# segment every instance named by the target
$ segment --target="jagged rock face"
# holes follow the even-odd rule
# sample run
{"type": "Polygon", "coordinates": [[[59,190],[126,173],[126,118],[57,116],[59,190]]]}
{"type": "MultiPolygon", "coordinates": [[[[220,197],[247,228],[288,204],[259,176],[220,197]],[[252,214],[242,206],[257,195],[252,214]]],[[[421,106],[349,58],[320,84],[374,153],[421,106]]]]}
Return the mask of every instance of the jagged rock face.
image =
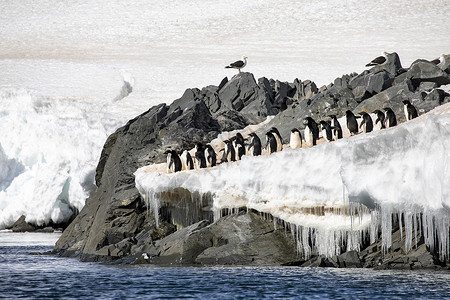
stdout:
{"type": "Polygon", "coordinates": [[[149,228],[154,228],[154,224],[135,186],[133,173],[140,167],[152,163],[160,163],[166,160],[165,150],[169,148],[179,150],[192,149],[197,142],[207,143],[224,130],[241,129],[248,125],[257,123],[262,120],[256,112],[268,112],[263,100],[257,97],[261,92],[252,75],[248,73],[242,73],[226,83],[222,81],[220,88],[212,86],[202,89],[188,89],[181,98],[174,101],[171,105],[161,104],[153,107],[146,112],[135,118],[119,129],[108,138],[104,146],[95,176],[97,189],[86,202],[85,207],[65,231],[55,246],[55,251],[64,255],[79,256],[85,260],[108,259],[113,254],[126,254],[133,244],[135,236],[149,228]],[[250,104],[254,110],[246,109],[250,104]],[[231,104],[231,109],[225,106],[231,104]],[[114,247],[120,243],[125,244],[114,247]]]}
{"type": "MultiPolygon", "coordinates": [[[[402,69],[398,55],[394,54],[385,66],[377,66],[358,75],[354,73],[337,78],[333,83],[318,90],[314,82],[295,80],[291,83],[261,78],[256,82],[251,73],[240,73],[229,81],[225,78],[218,87],[210,86],[200,89],[189,89],[170,105],[162,104],[153,107],[120,128],[106,140],[96,172],[97,190],[86,200],[86,205],[57,242],[54,251],[66,256],[75,256],[85,260],[107,260],[139,256],[138,262],[149,263],[147,259],[142,259],[139,255],[145,252],[150,255],[152,263],[203,264],[247,264],[262,265],[299,264],[293,241],[281,231],[274,230],[273,225],[253,214],[243,214],[223,218],[214,224],[204,221],[176,232],[175,225],[162,221],[159,228],[155,228],[155,220],[148,211],[135,186],[133,173],[140,167],[153,163],[165,162],[166,156],[163,152],[168,148],[179,150],[190,149],[198,142],[208,143],[221,132],[241,129],[248,125],[261,122],[266,116],[276,115],[271,121],[257,132],[263,142],[265,133],[273,126],[278,128],[283,138],[287,141],[292,128],[304,129],[303,120],[307,115],[313,117],[316,121],[327,120],[329,113],[341,117],[346,110],[370,112],[388,106],[392,108],[401,122],[404,118],[402,100],[409,99],[419,109],[419,115],[450,100],[450,96],[436,87],[448,81],[448,74],[434,68],[424,61],[416,61],[409,70],[402,69]]],[[[333,259],[317,257],[305,263],[312,266],[361,266],[362,257],[349,253],[333,259]]]]}

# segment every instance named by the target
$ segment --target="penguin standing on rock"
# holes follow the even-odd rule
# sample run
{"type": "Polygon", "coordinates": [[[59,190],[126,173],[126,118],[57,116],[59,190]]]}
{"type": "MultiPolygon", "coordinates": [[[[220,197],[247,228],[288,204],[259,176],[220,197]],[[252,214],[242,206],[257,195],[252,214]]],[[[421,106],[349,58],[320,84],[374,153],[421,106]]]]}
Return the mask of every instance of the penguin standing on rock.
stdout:
{"type": "Polygon", "coordinates": [[[363,120],[362,121],[360,125],[360,129],[361,127],[364,133],[368,133],[372,131],[373,129],[373,122],[369,114],[365,112],[361,112],[360,115],[361,115],[363,120]]]}
{"type": "Polygon", "coordinates": [[[254,133],[250,133],[250,137],[251,141],[248,147],[248,151],[254,156],[258,156],[261,155],[262,150],[261,149],[261,141],[259,137],[254,133]],[[253,151],[250,150],[253,149],[253,151]]]}
{"type": "Polygon", "coordinates": [[[278,152],[282,150],[284,142],[279,131],[276,127],[272,127],[270,131],[274,136],[277,142],[277,149],[276,151],[278,152]]]}
{"type": "Polygon", "coordinates": [[[217,158],[216,154],[214,150],[210,144],[208,144],[206,145],[205,154],[205,158],[207,167],[212,167],[216,166],[216,162],[217,158]]]}
{"type": "Polygon", "coordinates": [[[380,130],[386,128],[385,125],[385,115],[382,111],[378,110],[376,110],[372,112],[377,115],[377,119],[375,121],[375,125],[379,124],[378,125],[380,130]]]}
{"type": "Polygon", "coordinates": [[[180,158],[175,150],[167,150],[166,149],[165,154],[167,154],[167,173],[172,173],[181,171],[182,167],[182,164],[180,158]]]}
{"type": "Polygon", "coordinates": [[[342,129],[340,124],[335,115],[329,115],[330,118],[331,116],[332,122],[331,124],[333,135],[334,140],[337,140],[342,138],[343,137],[342,133],[342,129]]]}
{"type": "Polygon", "coordinates": [[[385,121],[386,128],[390,128],[396,126],[397,124],[396,116],[392,109],[389,107],[385,107],[384,109],[386,114],[385,121]]]}
{"type": "Polygon", "coordinates": [[[306,126],[304,132],[304,137],[306,142],[309,147],[315,146],[318,139],[319,133],[319,129],[317,123],[310,117],[306,117],[303,122],[306,126]]]}
{"type": "Polygon", "coordinates": [[[301,148],[302,146],[302,139],[300,131],[296,128],[294,128],[291,130],[290,139],[290,148],[292,149],[301,148]]]}
{"type": "Polygon", "coordinates": [[[182,164],[182,170],[190,170],[194,169],[194,164],[192,158],[190,154],[187,150],[184,150],[180,157],[182,164]]]}
{"type": "Polygon", "coordinates": [[[404,111],[406,119],[406,121],[409,121],[419,116],[416,109],[411,103],[409,100],[405,100],[403,101],[404,105],[404,111]]]}
{"type": "Polygon", "coordinates": [[[204,148],[202,144],[201,143],[197,143],[195,147],[195,154],[194,158],[195,166],[197,169],[204,168],[206,168],[206,161],[205,157],[204,148]]]}
{"type": "Polygon", "coordinates": [[[271,130],[270,131],[266,133],[266,147],[265,147],[269,152],[269,154],[276,152],[277,148],[277,142],[275,137],[271,130]]]}
{"type": "Polygon", "coordinates": [[[358,134],[358,123],[354,114],[349,110],[347,110],[346,113],[346,117],[347,127],[350,132],[351,137],[352,136],[356,134],[358,134]]]}
{"type": "Polygon", "coordinates": [[[331,126],[327,121],[322,120],[320,123],[322,131],[322,135],[324,139],[325,139],[329,142],[333,141],[333,138],[331,126]]]}

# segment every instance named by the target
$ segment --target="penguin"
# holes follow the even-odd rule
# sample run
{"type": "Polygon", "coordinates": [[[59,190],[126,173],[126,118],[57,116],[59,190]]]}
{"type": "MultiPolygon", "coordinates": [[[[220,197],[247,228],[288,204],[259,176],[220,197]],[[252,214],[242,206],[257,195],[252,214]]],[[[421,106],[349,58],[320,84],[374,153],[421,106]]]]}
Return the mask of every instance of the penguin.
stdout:
{"type": "Polygon", "coordinates": [[[216,162],[217,158],[216,154],[214,150],[210,144],[208,144],[206,145],[205,154],[205,158],[207,167],[212,167],[216,166],[216,162]]]}
{"type": "Polygon", "coordinates": [[[292,149],[301,148],[302,146],[302,139],[300,131],[296,128],[294,128],[291,130],[290,139],[290,148],[292,149]]]}
{"type": "Polygon", "coordinates": [[[310,117],[306,117],[303,122],[306,126],[304,132],[304,137],[306,142],[309,147],[316,145],[316,141],[318,140],[319,130],[317,123],[310,117]]]}
{"type": "Polygon", "coordinates": [[[187,150],[184,150],[180,157],[182,164],[182,170],[190,170],[194,169],[194,164],[192,158],[190,154],[187,150]]]}
{"type": "Polygon", "coordinates": [[[275,152],[276,152],[277,148],[277,142],[275,137],[272,131],[270,131],[266,133],[266,138],[267,142],[266,143],[266,147],[265,147],[269,152],[271,154],[275,152]]]}
{"type": "Polygon", "coordinates": [[[284,142],[282,138],[280,133],[276,127],[272,127],[270,130],[273,134],[277,142],[277,149],[276,151],[278,152],[282,150],[284,142]]]}
{"type": "Polygon", "coordinates": [[[333,141],[333,137],[332,133],[331,124],[326,121],[322,120],[320,123],[322,131],[322,135],[324,139],[325,139],[329,142],[333,141]]]}
{"type": "Polygon", "coordinates": [[[235,137],[232,138],[234,149],[235,147],[235,152],[237,155],[236,159],[239,160],[240,160],[245,153],[245,141],[241,133],[237,133],[235,137]]]}
{"type": "Polygon", "coordinates": [[[254,156],[258,156],[261,155],[261,141],[259,137],[254,133],[250,133],[251,142],[250,143],[248,147],[248,151],[254,156]],[[251,152],[250,148],[254,150],[251,152]]]}
{"type": "Polygon", "coordinates": [[[416,109],[411,103],[409,100],[405,100],[403,101],[404,105],[404,114],[405,112],[406,121],[407,121],[411,120],[419,116],[416,109]]]}
{"type": "Polygon", "coordinates": [[[167,154],[167,173],[172,173],[181,171],[182,167],[182,164],[180,158],[175,150],[169,150],[169,149],[165,151],[165,154],[167,154]]]}
{"type": "Polygon", "coordinates": [[[388,107],[385,107],[384,109],[386,113],[385,122],[386,128],[390,128],[396,126],[397,124],[396,116],[392,109],[388,107]]]}
{"type": "Polygon", "coordinates": [[[358,123],[354,114],[349,110],[347,110],[346,113],[347,128],[349,129],[351,137],[352,136],[358,133],[358,123]]]}
{"type": "Polygon", "coordinates": [[[230,140],[226,140],[224,141],[225,145],[225,148],[222,150],[220,151],[224,151],[224,153],[222,157],[222,162],[226,162],[230,161],[232,162],[236,161],[235,149],[231,141],[230,140]]]}
{"type": "Polygon", "coordinates": [[[377,115],[377,118],[375,122],[375,124],[376,126],[378,122],[378,126],[380,130],[386,128],[385,125],[385,114],[383,112],[379,110],[376,110],[372,112],[377,115]]]}
{"type": "Polygon", "coordinates": [[[204,148],[202,144],[201,143],[197,143],[195,147],[195,154],[194,158],[195,166],[197,169],[204,168],[206,168],[206,161],[205,157],[204,148]]]}
{"type": "Polygon", "coordinates": [[[331,124],[333,131],[333,136],[334,140],[337,140],[342,138],[343,137],[342,133],[342,129],[340,124],[335,115],[330,115],[328,116],[332,118],[332,124],[331,124]]]}
{"type": "Polygon", "coordinates": [[[362,113],[358,113],[362,116],[362,120],[363,119],[360,125],[360,128],[362,128],[364,133],[368,133],[372,131],[373,129],[373,123],[372,119],[369,114],[365,112],[360,112],[362,113]]]}

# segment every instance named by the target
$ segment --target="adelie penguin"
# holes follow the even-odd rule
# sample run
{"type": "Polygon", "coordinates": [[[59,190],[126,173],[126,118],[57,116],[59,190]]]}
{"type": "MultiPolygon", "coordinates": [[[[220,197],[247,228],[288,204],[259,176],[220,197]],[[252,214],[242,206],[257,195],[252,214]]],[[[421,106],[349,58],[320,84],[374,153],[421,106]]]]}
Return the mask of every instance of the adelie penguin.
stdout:
{"type": "Polygon", "coordinates": [[[171,173],[178,172],[182,170],[182,164],[180,158],[175,150],[167,150],[166,149],[165,154],[167,154],[167,173],[171,173]]]}
{"type": "Polygon", "coordinates": [[[347,110],[346,113],[346,119],[347,127],[349,131],[351,136],[358,134],[358,123],[354,114],[349,110],[347,110]]]}
{"type": "Polygon", "coordinates": [[[386,128],[385,125],[385,115],[382,111],[378,110],[373,111],[373,113],[377,115],[377,119],[375,121],[375,125],[377,125],[377,123],[380,130],[386,128]]]}
{"type": "Polygon", "coordinates": [[[332,119],[331,128],[332,126],[333,138],[335,140],[341,139],[343,137],[342,130],[341,126],[335,115],[330,115],[328,116],[332,119]]]}
{"type": "Polygon", "coordinates": [[[296,128],[294,128],[291,130],[290,139],[290,148],[293,149],[301,148],[302,146],[302,139],[300,131],[296,128]]]}
{"type": "Polygon", "coordinates": [[[277,142],[275,137],[271,130],[270,131],[266,133],[266,147],[265,147],[269,152],[269,154],[276,152],[277,148],[277,142]]]}
{"type": "Polygon", "coordinates": [[[284,143],[280,133],[277,128],[273,127],[270,130],[270,132],[272,132],[277,142],[277,152],[281,151],[283,147],[283,143],[284,143]]]}
{"type": "Polygon", "coordinates": [[[329,142],[333,141],[333,138],[331,124],[326,121],[322,120],[320,123],[322,131],[322,135],[324,139],[325,139],[329,142]]]}
{"type": "Polygon", "coordinates": [[[236,161],[236,156],[235,149],[232,142],[229,140],[225,140],[224,143],[225,143],[225,147],[219,151],[224,151],[221,161],[222,162],[227,162],[231,161],[232,162],[236,161]]]}
{"type": "Polygon", "coordinates": [[[204,168],[206,168],[206,161],[205,157],[204,148],[202,144],[201,143],[197,143],[195,147],[195,154],[194,158],[195,166],[197,169],[204,168]]]}
{"type": "Polygon", "coordinates": [[[261,155],[262,150],[261,141],[259,137],[254,133],[250,133],[250,137],[249,137],[251,140],[249,145],[248,146],[248,150],[252,156],[257,156],[261,155]]]}
{"type": "Polygon", "coordinates": [[[205,158],[207,167],[212,167],[216,166],[216,161],[217,159],[216,154],[214,150],[210,144],[208,144],[206,145],[205,154],[205,158]]]}
{"type": "Polygon", "coordinates": [[[360,129],[361,127],[364,133],[368,133],[372,131],[373,129],[373,123],[372,119],[369,114],[365,112],[361,112],[360,114],[362,117],[362,121],[360,125],[360,129]]]}
{"type": "Polygon", "coordinates": [[[408,100],[404,100],[403,102],[404,106],[404,111],[406,119],[406,121],[412,120],[413,119],[419,116],[418,115],[416,108],[411,104],[412,103],[408,100]]]}
{"type": "Polygon", "coordinates": [[[306,117],[303,122],[306,126],[304,132],[304,136],[306,144],[310,147],[315,146],[319,136],[319,129],[317,123],[310,117],[306,117]]]}
{"type": "Polygon", "coordinates": [[[194,169],[194,164],[192,158],[190,154],[187,150],[184,150],[180,157],[182,164],[182,170],[190,170],[194,169]]]}
{"type": "Polygon", "coordinates": [[[237,160],[241,160],[242,156],[245,155],[245,141],[241,133],[237,133],[235,137],[232,138],[234,149],[235,147],[235,153],[237,154],[236,158],[237,160]]]}
{"type": "Polygon", "coordinates": [[[394,112],[391,108],[387,107],[384,108],[386,114],[385,121],[386,128],[390,128],[396,126],[397,126],[397,122],[395,113],[394,112]]]}

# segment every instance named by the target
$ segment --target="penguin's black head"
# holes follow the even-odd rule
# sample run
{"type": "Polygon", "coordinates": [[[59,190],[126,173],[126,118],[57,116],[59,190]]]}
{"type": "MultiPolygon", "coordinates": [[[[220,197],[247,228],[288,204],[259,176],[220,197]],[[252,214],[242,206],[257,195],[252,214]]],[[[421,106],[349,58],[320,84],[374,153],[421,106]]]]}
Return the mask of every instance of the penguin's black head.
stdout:
{"type": "Polygon", "coordinates": [[[375,114],[379,115],[377,114],[381,114],[383,113],[379,110],[375,110],[371,113],[375,114]]]}
{"type": "Polygon", "coordinates": [[[352,111],[348,110],[346,112],[346,116],[352,116],[353,115],[352,111]]]}
{"type": "Polygon", "coordinates": [[[242,138],[243,140],[243,138],[242,134],[238,132],[236,135],[236,138],[242,138]]]}
{"type": "Polygon", "coordinates": [[[306,125],[310,124],[313,120],[311,117],[307,117],[303,120],[303,124],[306,125]]]}
{"type": "Polygon", "coordinates": [[[296,128],[295,128],[291,129],[292,134],[293,133],[298,132],[300,131],[296,128]]]}
{"type": "Polygon", "coordinates": [[[333,119],[337,116],[332,114],[331,114],[327,116],[331,118],[333,119]]]}
{"type": "Polygon", "coordinates": [[[172,152],[172,150],[170,149],[166,149],[166,152],[165,150],[164,154],[168,154],[172,152]]]}
{"type": "Polygon", "coordinates": [[[386,107],[384,108],[383,109],[383,110],[388,111],[392,110],[390,109],[392,108],[386,107]]]}
{"type": "Polygon", "coordinates": [[[407,105],[410,104],[411,104],[409,100],[403,100],[403,102],[402,100],[403,104],[407,105]]]}
{"type": "Polygon", "coordinates": [[[202,150],[203,148],[203,144],[199,142],[199,143],[196,144],[196,149],[198,150],[202,150]]]}

